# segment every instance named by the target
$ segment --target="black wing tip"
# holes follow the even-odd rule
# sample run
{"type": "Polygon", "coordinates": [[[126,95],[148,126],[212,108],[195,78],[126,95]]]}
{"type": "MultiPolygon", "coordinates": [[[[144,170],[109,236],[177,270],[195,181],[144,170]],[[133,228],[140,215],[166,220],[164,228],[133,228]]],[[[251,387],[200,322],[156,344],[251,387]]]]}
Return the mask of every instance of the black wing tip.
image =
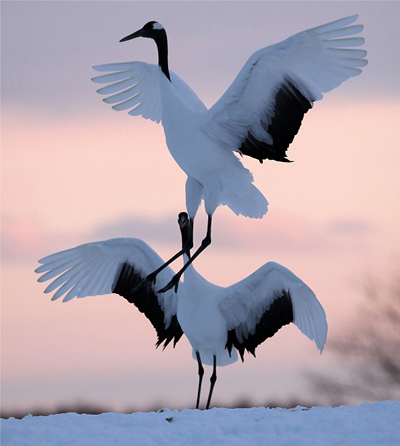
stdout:
{"type": "Polygon", "coordinates": [[[286,155],[285,156],[279,157],[274,157],[272,156],[265,159],[267,159],[271,161],[282,162],[286,163],[290,163],[294,162],[294,161],[287,158],[286,155]]]}

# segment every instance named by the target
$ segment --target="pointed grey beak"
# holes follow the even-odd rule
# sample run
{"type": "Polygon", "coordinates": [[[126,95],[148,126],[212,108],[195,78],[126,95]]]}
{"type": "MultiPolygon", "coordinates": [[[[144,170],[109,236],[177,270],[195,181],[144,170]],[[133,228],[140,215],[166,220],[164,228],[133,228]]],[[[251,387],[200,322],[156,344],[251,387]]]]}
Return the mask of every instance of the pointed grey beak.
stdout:
{"type": "Polygon", "coordinates": [[[121,39],[119,42],[123,42],[134,39],[135,38],[144,36],[143,35],[143,29],[141,29],[121,39]]]}

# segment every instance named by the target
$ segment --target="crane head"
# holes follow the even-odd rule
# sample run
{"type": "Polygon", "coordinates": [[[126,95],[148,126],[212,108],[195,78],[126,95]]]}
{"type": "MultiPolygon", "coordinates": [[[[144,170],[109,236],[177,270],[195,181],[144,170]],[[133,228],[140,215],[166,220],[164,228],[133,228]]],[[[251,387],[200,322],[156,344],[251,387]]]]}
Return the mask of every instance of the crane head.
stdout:
{"type": "Polygon", "coordinates": [[[151,38],[155,40],[156,40],[162,31],[165,32],[165,30],[163,26],[159,23],[155,21],[151,21],[147,23],[142,28],[135,32],[121,39],[120,42],[124,42],[138,37],[151,38]]]}

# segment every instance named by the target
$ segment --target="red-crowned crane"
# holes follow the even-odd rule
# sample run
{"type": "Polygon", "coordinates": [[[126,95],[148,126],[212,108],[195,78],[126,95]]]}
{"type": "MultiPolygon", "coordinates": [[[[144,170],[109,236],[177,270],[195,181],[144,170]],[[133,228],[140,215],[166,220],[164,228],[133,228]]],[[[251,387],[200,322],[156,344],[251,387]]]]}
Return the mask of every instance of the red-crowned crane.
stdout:
{"type": "MultiPolygon", "coordinates": [[[[193,222],[202,199],[208,216],[207,233],[199,248],[190,259],[189,264],[211,243],[211,228],[212,216],[219,205],[227,205],[235,214],[255,218],[262,218],[267,211],[268,202],[263,195],[253,184],[253,176],[242,164],[234,152],[249,156],[261,161],[265,159],[287,162],[286,152],[298,131],[304,115],[323,94],[335,88],[351,77],[359,75],[367,63],[365,50],[357,48],[364,43],[364,38],[357,36],[363,29],[362,24],[353,24],[359,16],[353,15],[298,33],[279,43],[259,50],[249,58],[230,87],[209,110],[186,83],[169,69],[167,37],[165,29],[160,23],[153,21],[146,23],[143,28],[123,38],[121,42],[140,37],[150,38],[155,41],[158,51],[158,65],[141,62],[116,63],[93,66],[96,71],[109,73],[92,78],[93,82],[109,84],[96,91],[103,95],[109,95],[103,100],[117,111],[127,110],[130,115],[141,115],[163,125],[167,144],[172,156],[187,175],[186,190],[186,205],[190,220],[190,236],[184,249],[171,258],[167,265],[193,246],[193,222]]],[[[160,292],[164,292],[178,284],[186,264],[160,292]]],[[[154,282],[159,269],[147,276],[146,282],[154,282]]]]}
{"type": "MultiPolygon", "coordinates": [[[[206,405],[209,409],[216,378],[216,367],[228,365],[237,361],[237,351],[243,362],[245,350],[255,355],[256,347],[272,336],[283,326],[292,322],[308,337],[315,342],[321,353],[327,337],[327,324],[324,310],[309,287],[285,267],[273,262],[268,262],[245,279],[229,287],[222,287],[212,284],[204,278],[190,264],[184,274],[184,280],[176,293],[172,289],[160,294],[158,289],[173,278],[173,271],[167,266],[160,272],[157,284],[150,284],[146,287],[136,288],[152,270],[163,264],[163,260],[143,240],[131,238],[117,238],[104,241],[85,244],[47,256],[39,261],[42,265],[35,270],[41,274],[39,282],[52,280],[45,293],[57,290],[51,300],[64,296],[64,302],[72,299],[114,293],[119,294],[137,307],[152,323],[158,335],[156,346],[163,344],[164,349],[172,340],[174,347],[184,333],[193,347],[193,357],[197,360],[199,378],[196,407],[199,408],[202,379],[204,373],[203,364],[213,366],[210,389],[206,405]]],[[[178,220],[182,237],[182,246],[187,246],[187,241],[190,236],[190,222],[186,213],[180,213],[178,220]]],[[[190,254],[185,251],[183,261],[188,262],[190,254]]]]}

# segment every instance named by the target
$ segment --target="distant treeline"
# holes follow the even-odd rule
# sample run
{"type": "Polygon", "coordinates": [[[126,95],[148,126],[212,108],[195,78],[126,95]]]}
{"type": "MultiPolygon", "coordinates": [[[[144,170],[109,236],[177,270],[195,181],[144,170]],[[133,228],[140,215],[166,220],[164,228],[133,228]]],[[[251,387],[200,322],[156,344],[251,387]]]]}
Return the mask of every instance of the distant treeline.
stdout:
{"type": "MultiPolygon", "coordinates": [[[[12,417],[17,419],[21,419],[28,415],[39,416],[43,416],[67,413],[72,413],[94,415],[111,412],[125,413],[127,414],[137,412],[156,412],[168,406],[164,404],[156,405],[155,406],[141,409],[137,408],[130,408],[122,410],[115,410],[115,408],[109,408],[101,406],[83,403],[82,404],[78,404],[64,405],[60,405],[54,408],[53,410],[37,407],[27,411],[5,409],[1,411],[1,418],[6,419],[12,417]]],[[[274,400],[263,405],[264,407],[273,408],[279,407],[288,409],[300,406],[307,408],[320,405],[319,403],[311,404],[302,402],[294,399],[288,402],[280,403],[274,400]]],[[[254,407],[250,400],[240,399],[235,404],[229,405],[216,403],[211,406],[213,407],[238,408],[249,408],[254,407]]],[[[170,408],[179,410],[184,409],[184,407],[172,407],[170,408]]]]}

